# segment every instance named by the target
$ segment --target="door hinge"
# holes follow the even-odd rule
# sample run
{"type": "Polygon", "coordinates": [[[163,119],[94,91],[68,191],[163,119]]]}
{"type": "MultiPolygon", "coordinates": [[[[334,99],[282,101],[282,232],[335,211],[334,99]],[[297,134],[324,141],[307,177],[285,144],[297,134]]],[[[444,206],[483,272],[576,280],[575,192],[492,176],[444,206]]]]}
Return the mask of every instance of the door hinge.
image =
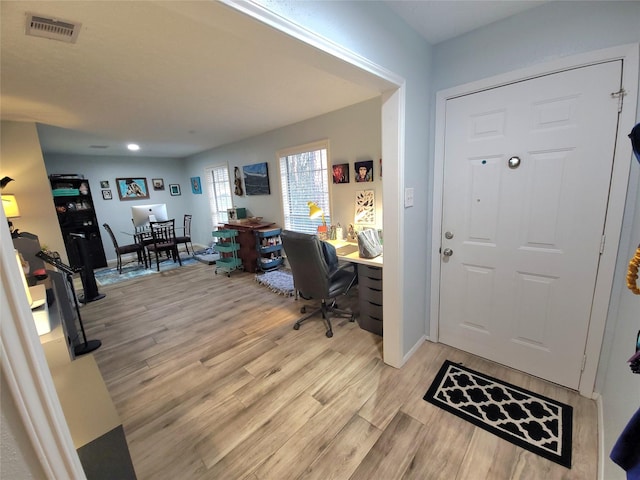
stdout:
{"type": "Polygon", "coordinates": [[[610,93],[612,99],[613,98],[617,98],[618,100],[618,112],[619,114],[622,110],[623,106],[623,99],[626,94],[627,96],[627,94],[624,88],[621,88],[619,91],[610,93]]]}
{"type": "Polygon", "coordinates": [[[583,355],[581,370],[582,373],[585,370],[586,366],[587,356],[585,355],[583,355]]]}
{"type": "Polygon", "coordinates": [[[601,238],[600,248],[599,253],[602,254],[603,254],[605,247],[606,237],[607,236],[603,234],[601,238]]]}

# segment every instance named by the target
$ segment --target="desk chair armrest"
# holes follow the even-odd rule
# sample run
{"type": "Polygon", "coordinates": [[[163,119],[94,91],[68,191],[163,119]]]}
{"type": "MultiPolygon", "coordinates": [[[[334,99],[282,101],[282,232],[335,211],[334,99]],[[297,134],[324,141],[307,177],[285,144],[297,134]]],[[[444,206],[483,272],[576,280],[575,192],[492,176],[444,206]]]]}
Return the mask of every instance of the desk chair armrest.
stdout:
{"type": "Polygon", "coordinates": [[[350,269],[352,270],[353,277],[349,285],[345,291],[345,294],[348,293],[351,288],[356,284],[358,280],[357,271],[357,264],[350,262],[340,262],[338,266],[330,275],[330,281],[340,272],[350,269]]]}

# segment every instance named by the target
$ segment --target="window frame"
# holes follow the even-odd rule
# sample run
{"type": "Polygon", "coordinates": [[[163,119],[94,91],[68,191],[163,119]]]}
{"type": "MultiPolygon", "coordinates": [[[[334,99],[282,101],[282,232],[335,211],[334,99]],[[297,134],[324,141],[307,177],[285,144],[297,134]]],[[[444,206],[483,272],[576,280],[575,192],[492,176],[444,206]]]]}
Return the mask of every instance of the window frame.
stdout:
{"type": "Polygon", "coordinates": [[[230,169],[227,163],[221,163],[204,167],[207,193],[209,198],[209,205],[211,224],[212,228],[217,228],[218,224],[228,223],[228,209],[233,207],[233,192],[231,185],[230,169]],[[226,179],[218,180],[215,179],[215,171],[221,172],[223,169],[226,179]],[[224,191],[220,191],[221,185],[224,185],[224,191]]]}
{"type": "Polygon", "coordinates": [[[318,141],[294,146],[279,150],[276,155],[281,191],[281,207],[284,229],[305,233],[313,234],[317,233],[317,227],[322,225],[322,218],[309,219],[308,214],[309,209],[307,203],[312,200],[323,210],[325,223],[331,225],[331,170],[329,165],[330,151],[330,145],[328,139],[318,141]],[[319,175],[314,182],[309,182],[307,178],[294,184],[299,185],[317,185],[321,188],[312,188],[311,191],[299,193],[299,198],[295,199],[291,198],[291,192],[296,189],[290,188],[290,184],[293,179],[288,159],[297,155],[312,154],[318,152],[325,157],[319,159],[321,168],[303,172],[302,176],[319,175]]]}

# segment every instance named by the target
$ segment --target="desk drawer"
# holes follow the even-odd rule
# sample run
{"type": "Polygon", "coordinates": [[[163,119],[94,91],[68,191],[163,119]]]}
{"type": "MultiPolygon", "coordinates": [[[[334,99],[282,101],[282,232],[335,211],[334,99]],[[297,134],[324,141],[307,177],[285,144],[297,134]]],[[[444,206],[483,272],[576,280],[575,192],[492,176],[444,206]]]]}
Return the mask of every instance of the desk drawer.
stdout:
{"type": "Polygon", "coordinates": [[[358,277],[358,284],[361,288],[365,289],[369,289],[382,290],[382,280],[380,279],[371,278],[371,277],[359,274],[358,277]]]}
{"type": "Polygon", "coordinates": [[[382,290],[371,288],[365,288],[361,285],[358,286],[359,292],[359,298],[360,302],[364,301],[379,305],[383,305],[383,294],[382,290]]]}
{"type": "Polygon", "coordinates": [[[358,264],[358,275],[360,276],[378,280],[382,281],[382,268],[378,267],[375,267],[363,264],[358,264]]]}
{"type": "Polygon", "coordinates": [[[382,321],[383,315],[383,309],[382,305],[376,304],[371,302],[363,301],[361,300],[359,303],[360,317],[369,317],[379,320],[377,321],[382,321]]]}

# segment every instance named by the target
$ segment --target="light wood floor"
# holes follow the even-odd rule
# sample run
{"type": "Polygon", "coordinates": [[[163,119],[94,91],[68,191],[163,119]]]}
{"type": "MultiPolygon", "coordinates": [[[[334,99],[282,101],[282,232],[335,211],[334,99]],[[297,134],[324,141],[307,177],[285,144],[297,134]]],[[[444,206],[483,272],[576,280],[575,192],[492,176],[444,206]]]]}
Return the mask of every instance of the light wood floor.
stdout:
{"type": "Polygon", "coordinates": [[[256,282],[253,274],[234,272],[230,276],[213,274],[213,266],[198,264],[132,281],[99,288],[106,298],[83,306],[82,313],[88,337],[102,340],[103,346],[94,353],[124,426],[134,466],[139,479],[384,479],[595,479],[597,475],[597,432],[595,403],[572,392],[440,344],[424,343],[401,370],[383,364],[381,338],[345,320],[334,322],[334,338],[326,338],[321,320],[309,320],[296,332],[292,328],[302,302],[275,294],[256,282]],[[424,401],[423,396],[444,359],[455,361],[574,406],[573,468],[569,470],[508,443],[424,401]]]}

